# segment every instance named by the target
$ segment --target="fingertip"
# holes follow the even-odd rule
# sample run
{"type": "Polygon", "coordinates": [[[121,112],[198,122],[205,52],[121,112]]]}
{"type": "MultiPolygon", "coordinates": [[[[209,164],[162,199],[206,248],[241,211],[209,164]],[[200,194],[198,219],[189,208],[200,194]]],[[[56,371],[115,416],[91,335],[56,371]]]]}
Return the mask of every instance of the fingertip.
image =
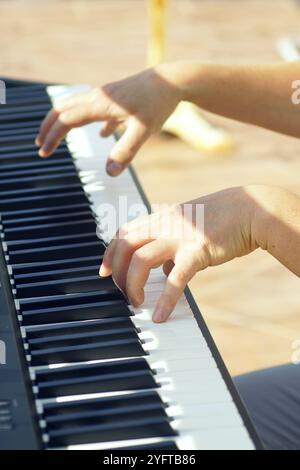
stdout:
{"type": "Polygon", "coordinates": [[[152,318],[155,323],[161,323],[165,321],[168,317],[168,316],[165,309],[161,307],[159,307],[154,311],[153,316],[152,318]]]}
{"type": "Polygon", "coordinates": [[[37,146],[41,146],[41,141],[39,137],[36,137],[35,141],[35,145],[37,146]]]}
{"type": "Polygon", "coordinates": [[[45,158],[50,154],[47,152],[42,148],[41,147],[38,153],[41,158],[45,158]]]}
{"type": "Polygon", "coordinates": [[[122,172],[123,168],[123,164],[114,160],[108,160],[106,167],[106,172],[111,176],[117,176],[122,172]]]}
{"type": "Polygon", "coordinates": [[[102,263],[99,270],[99,276],[102,277],[107,277],[111,274],[109,269],[105,266],[102,263]]]}

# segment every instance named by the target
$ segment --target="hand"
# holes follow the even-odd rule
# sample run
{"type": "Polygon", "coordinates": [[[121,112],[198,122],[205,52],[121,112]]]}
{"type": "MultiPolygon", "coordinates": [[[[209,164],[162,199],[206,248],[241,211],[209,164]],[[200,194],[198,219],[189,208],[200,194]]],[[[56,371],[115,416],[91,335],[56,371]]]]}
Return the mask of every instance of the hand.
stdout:
{"type": "Polygon", "coordinates": [[[163,322],[169,317],[187,284],[197,271],[226,262],[236,257],[243,256],[258,247],[252,232],[255,202],[255,187],[245,188],[240,187],[224,190],[198,199],[145,217],[139,218],[121,227],[107,248],[99,273],[103,278],[112,274],[116,283],[127,296],[134,307],[142,304],[144,299],[144,287],[147,281],[151,269],[163,265],[167,277],[164,289],[156,305],[152,319],[157,322],[163,322]],[[204,231],[201,223],[197,224],[196,214],[201,212],[201,207],[204,208],[204,231]]]}
{"type": "Polygon", "coordinates": [[[125,131],[108,156],[107,171],[112,177],[121,173],[123,169],[127,167],[139,149],[151,134],[159,131],[166,120],[173,111],[181,99],[181,92],[172,82],[172,66],[163,65],[156,68],[148,69],[138,74],[117,82],[111,83],[99,88],[77,95],[58,104],[48,113],[41,125],[39,134],[36,139],[36,144],[40,146],[39,154],[42,158],[52,154],[58,146],[60,142],[72,128],[77,127],[96,121],[106,121],[101,133],[101,137],[108,137],[121,125],[125,126],[125,131]]]}

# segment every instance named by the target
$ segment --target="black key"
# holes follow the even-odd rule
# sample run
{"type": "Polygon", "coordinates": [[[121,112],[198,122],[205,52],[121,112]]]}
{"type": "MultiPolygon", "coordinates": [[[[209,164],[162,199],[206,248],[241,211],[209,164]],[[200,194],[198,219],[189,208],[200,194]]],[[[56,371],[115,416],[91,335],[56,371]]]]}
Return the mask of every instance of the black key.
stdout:
{"type": "Polygon", "coordinates": [[[145,392],[141,392],[115,396],[88,399],[68,401],[63,403],[57,402],[50,402],[43,404],[43,416],[46,420],[48,425],[65,421],[66,421],[80,414],[92,412],[92,410],[104,416],[114,414],[114,413],[119,414],[126,413],[128,409],[149,409],[153,407],[158,407],[165,408],[165,404],[160,397],[155,391],[147,391],[145,392]]]}
{"type": "Polygon", "coordinates": [[[90,217],[86,219],[83,218],[79,224],[78,220],[72,221],[64,221],[34,225],[26,225],[22,227],[6,228],[4,229],[5,239],[6,242],[13,241],[23,241],[31,239],[37,239],[57,237],[68,235],[81,235],[96,233],[96,225],[94,220],[90,217]]]}
{"type": "Polygon", "coordinates": [[[48,214],[32,216],[23,217],[19,217],[15,219],[11,219],[5,220],[5,229],[14,227],[19,228],[25,227],[27,224],[32,226],[47,223],[57,222],[64,221],[68,222],[70,220],[79,222],[84,219],[94,220],[91,210],[78,210],[76,211],[71,211],[67,213],[63,214],[54,214],[50,215],[48,214]]]}
{"type": "MultiPolygon", "coordinates": [[[[55,308],[75,306],[83,304],[87,306],[96,302],[99,302],[111,299],[112,295],[110,291],[105,292],[89,292],[81,294],[61,295],[50,296],[50,297],[39,299],[41,298],[35,299],[36,298],[28,299],[21,299],[20,302],[21,311],[24,312],[37,309],[39,310],[47,308],[55,308]]],[[[117,298],[114,295],[113,300],[117,298]]]]}
{"type": "Polygon", "coordinates": [[[120,420],[132,421],[141,417],[146,418],[160,418],[167,417],[164,405],[157,393],[153,392],[139,393],[130,394],[129,397],[117,397],[87,400],[79,402],[79,405],[71,407],[60,407],[60,413],[54,408],[57,413],[53,414],[53,408],[51,409],[52,414],[48,415],[49,408],[45,407],[44,412],[46,416],[46,423],[48,432],[60,429],[69,429],[75,427],[98,424],[104,424],[113,423],[120,420]]]}
{"type": "Polygon", "coordinates": [[[50,109],[50,103],[48,102],[40,104],[40,103],[36,104],[26,105],[18,105],[15,103],[13,107],[8,101],[8,106],[2,107],[0,109],[0,116],[4,115],[6,116],[12,114],[17,114],[22,116],[25,114],[30,115],[33,113],[42,111],[45,115],[50,109]]]}
{"type": "Polygon", "coordinates": [[[29,114],[27,113],[10,113],[2,115],[0,115],[0,124],[2,128],[2,123],[10,123],[8,122],[15,123],[20,123],[27,122],[27,123],[31,121],[40,120],[41,121],[45,116],[45,112],[43,111],[35,111],[29,114]]]}
{"type": "Polygon", "coordinates": [[[90,242],[90,243],[97,242],[98,239],[96,233],[95,226],[93,223],[94,231],[84,234],[76,234],[47,237],[43,237],[34,239],[14,240],[6,242],[8,253],[18,250],[22,251],[32,248],[30,247],[39,248],[50,248],[66,244],[70,247],[74,244],[90,242]]]}
{"type": "MultiPolygon", "coordinates": [[[[26,274],[17,274],[13,276],[16,283],[29,284],[33,282],[43,282],[63,280],[67,279],[71,277],[75,278],[79,278],[83,276],[95,276],[98,274],[100,261],[101,260],[97,259],[98,263],[94,265],[89,264],[85,266],[81,266],[74,269],[74,267],[69,268],[65,269],[55,269],[48,271],[38,271],[33,273],[29,276],[26,274]]],[[[110,279],[108,278],[102,278],[105,279],[110,279]]]]}
{"type": "Polygon", "coordinates": [[[36,378],[35,382],[38,387],[37,394],[38,398],[52,398],[61,396],[118,391],[152,389],[158,387],[152,371],[149,367],[145,359],[139,358],[119,361],[105,362],[70,366],[54,369],[40,370],[36,370],[36,378]]]}
{"type": "Polygon", "coordinates": [[[6,122],[2,122],[1,125],[1,131],[13,130],[17,130],[18,131],[20,129],[25,130],[23,129],[29,128],[36,127],[37,131],[39,128],[41,123],[40,119],[36,118],[36,119],[29,120],[28,122],[19,122],[13,121],[8,123],[6,122]]]}
{"type": "MultiPolygon", "coordinates": [[[[38,151],[37,147],[36,147],[31,150],[25,150],[21,148],[20,150],[8,153],[2,154],[0,152],[0,159],[1,163],[3,159],[5,162],[8,158],[12,161],[19,161],[20,163],[25,159],[31,158],[32,160],[36,159],[38,161],[40,160],[45,162],[45,160],[42,160],[38,155],[38,151]]],[[[62,145],[56,149],[54,156],[58,156],[59,155],[63,157],[68,157],[70,161],[70,155],[66,146],[62,145]]]]}
{"type": "Polygon", "coordinates": [[[64,259],[71,259],[75,256],[80,257],[85,257],[97,254],[98,256],[103,255],[105,248],[99,240],[95,242],[87,242],[59,245],[46,248],[33,248],[22,250],[13,250],[9,252],[9,263],[12,264],[23,263],[40,262],[64,259]]]}
{"type": "MultiPolygon", "coordinates": [[[[11,171],[15,172],[15,170],[21,171],[21,170],[30,170],[33,174],[35,169],[52,169],[52,167],[55,167],[56,171],[59,171],[60,167],[65,167],[66,164],[73,164],[70,158],[55,158],[44,160],[35,158],[35,159],[30,158],[30,162],[28,158],[24,161],[26,159],[1,159],[0,162],[1,174],[11,171]]],[[[24,172],[22,171],[22,175],[24,172]]]]}
{"type": "Polygon", "coordinates": [[[78,204],[87,202],[87,198],[85,194],[79,191],[72,193],[62,192],[55,195],[36,196],[5,199],[0,200],[0,211],[27,210],[39,208],[51,208],[56,207],[62,205],[72,204],[73,201],[75,205],[78,204]]]}
{"type": "Polygon", "coordinates": [[[99,256],[95,255],[94,256],[82,257],[75,257],[71,259],[61,259],[53,261],[53,260],[46,262],[39,262],[20,264],[13,264],[12,269],[15,277],[21,275],[27,276],[28,274],[35,273],[39,273],[47,269],[47,272],[67,269],[74,270],[78,268],[92,266],[90,265],[96,262],[101,263],[102,255],[99,256]]]}
{"type": "Polygon", "coordinates": [[[67,171],[74,170],[73,162],[65,162],[63,161],[61,165],[57,165],[50,168],[49,166],[43,165],[39,168],[31,169],[24,170],[24,169],[20,170],[8,171],[1,171],[0,178],[2,182],[8,179],[22,177],[28,175],[45,175],[45,174],[49,175],[56,172],[61,171],[67,171]]]}
{"type": "Polygon", "coordinates": [[[71,175],[67,177],[64,175],[62,175],[62,185],[57,184],[53,181],[49,182],[50,184],[47,183],[47,186],[44,186],[44,180],[33,181],[29,183],[15,184],[16,188],[10,191],[0,191],[0,197],[4,197],[17,196],[23,194],[27,196],[42,196],[60,193],[62,192],[66,193],[83,192],[82,186],[78,181],[76,176],[71,175]],[[21,185],[23,188],[21,189],[21,185]]]}
{"type": "Polygon", "coordinates": [[[112,318],[116,316],[123,316],[128,317],[132,315],[132,313],[123,299],[117,297],[121,295],[114,294],[114,299],[104,300],[100,299],[92,303],[85,303],[83,299],[76,304],[78,305],[44,308],[35,308],[28,310],[22,312],[21,322],[24,326],[33,325],[40,325],[52,323],[57,323],[79,321],[83,320],[100,319],[112,318]]]}
{"type": "Polygon", "coordinates": [[[77,343],[75,338],[69,340],[65,339],[65,346],[55,344],[47,349],[38,349],[30,350],[30,362],[32,366],[39,366],[53,364],[78,362],[110,359],[119,358],[145,356],[146,354],[138,337],[132,337],[109,340],[105,340],[100,336],[94,335],[90,337],[81,337],[77,343]]]}
{"type": "Polygon", "coordinates": [[[15,220],[19,217],[37,216],[54,215],[60,215],[64,214],[73,210],[91,210],[90,206],[87,200],[77,204],[66,204],[60,205],[56,207],[44,207],[29,209],[21,210],[17,210],[7,211],[5,210],[1,212],[1,218],[4,224],[9,220],[15,220]]]}
{"type": "MultiPolygon", "coordinates": [[[[78,184],[78,176],[76,170],[72,169],[73,170],[63,171],[58,173],[54,173],[29,177],[8,179],[0,182],[0,191],[7,191],[14,190],[17,195],[23,190],[39,188],[43,190],[45,188],[51,187],[64,184],[65,188],[70,184],[78,184]]],[[[30,209],[20,210],[12,208],[13,209],[8,211],[4,208],[1,215],[5,217],[7,213],[8,215],[12,212],[15,212],[16,215],[26,213],[32,213],[34,215],[35,212],[41,211],[41,209],[33,207],[30,209]]]]}
{"type": "Polygon", "coordinates": [[[27,343],[28,343],[30,352],[37,351],[41,351],[49,349],[65,347],[75,345],[83,345],[97,341],[101,342],[114,341],[126,339],[134,339],[138,338],[137,333],[133,328],[122,328],[120,329],[116,328],[109,330],[102,330],[98,328],[94,328],[84,332],[80,329],[75,332],[65,331],[64,334],[57,335],[53,334],[40,338],[27,338],[27,343]]]}
{"type": "Polygon", "coordinates": [[[47,324],[42,326],[30,327],[26,327],[26,337],[28,341],[35,339],[42,341],[43,338],[51,338],[54,336],[58,337],[65,334],[90,333],[101,331],[104,335],[106,331],[119,330],[119,331],[126,330],[135,331],[139,332],[140,331],[133,323],[130,318],[124,317],[113,317],[113,318],[98,320],[88,320],[58,324],[47,324]]]}
{"type": "Polygon", "coordinates": [[[157,437],[174,436],[176,433],[171,426],[167,417],[141,418],[134,419],[121,419],[105,424],[98,424],[53,430],[49,431],[49,440],[50,446],[62,446],[89,443],[144,438],[157,437]]]}
{"type": "Polygon", "coordinates": [[[24,284],[16,283],[15,288],[17,297],[22,299],[29,298],[65,294],[81,293],[95,291],[109,291],[116,292],[118,289],[110,277],[106,278],[99,278],[99,276],[94,274],[93,276],[85,276],[54,280],[43,282],[26,283],[24,284]]]}
{"type": "Polygon", "coordinates": [[[10,139],[13,137],[19,138],[17,137],[21,136],[25,136],[23,137],[31,136],[28,138],[32,138],[35,139],[38,130],[38,126],[31,126],[31,127],[6,130],[0,130],[0,138],[2,143],[2,139],[10,139]]]}

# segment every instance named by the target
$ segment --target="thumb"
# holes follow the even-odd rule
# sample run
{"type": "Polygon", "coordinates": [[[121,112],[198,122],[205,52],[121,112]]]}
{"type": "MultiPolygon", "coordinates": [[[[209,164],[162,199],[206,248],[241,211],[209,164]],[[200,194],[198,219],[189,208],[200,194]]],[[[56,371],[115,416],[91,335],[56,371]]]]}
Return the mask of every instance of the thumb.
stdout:
{"type": "Polygon", "coordinates": [[[111,152],[108,158],[106,168],[107,173],[111,176],[116,176],[120,174],[129,164],[136,154],[139,149],[149,136],[149,132],[146,127],[134,118],[131,118],[128,122],[127,128],[124,133],[121,137],[117,142],[111,152]]]}

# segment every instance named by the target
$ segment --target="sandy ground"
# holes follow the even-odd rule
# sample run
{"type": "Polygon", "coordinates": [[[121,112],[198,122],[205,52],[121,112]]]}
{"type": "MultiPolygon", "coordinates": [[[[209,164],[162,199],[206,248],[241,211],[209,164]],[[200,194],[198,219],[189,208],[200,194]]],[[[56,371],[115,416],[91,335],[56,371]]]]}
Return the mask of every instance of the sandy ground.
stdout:
{"type": "MultiPolygon", "coordinates": [[[[146,54],[147,36],[146,2],[142,0],[39,1],[3,0],[0,5],[0,75],[59,82],[100,84],[132,73],[144,67],[146,54]]],[[[258,251],[249,256],[199,274],[191,283],[191,288],[228,367],[233,374],[290,361],[293,341],[300,338],[299,302],[300,298],[299,280],[265,253],[258,251]]],[[[135,167],[151,202],[174,202],[187,200],[200,195],[234,185],[257,183],[277,184],[299,192],[300,141],[249,126],[240,124],[211,115],[207,118],[213,123],[227,129],[234,138],[235,148],[227,155],[208,155],[197,152],[176,139],[160,136],[151,139],[142,150],[135,162],[135,167]]],[[[295,1],[284,0],[170,0],[168,16],[168,53],[170,59],[196,58],[200,60],[246,62],[279,61],[275,43],[281,36],[299,33],[300,12],[295,1]]]]}

